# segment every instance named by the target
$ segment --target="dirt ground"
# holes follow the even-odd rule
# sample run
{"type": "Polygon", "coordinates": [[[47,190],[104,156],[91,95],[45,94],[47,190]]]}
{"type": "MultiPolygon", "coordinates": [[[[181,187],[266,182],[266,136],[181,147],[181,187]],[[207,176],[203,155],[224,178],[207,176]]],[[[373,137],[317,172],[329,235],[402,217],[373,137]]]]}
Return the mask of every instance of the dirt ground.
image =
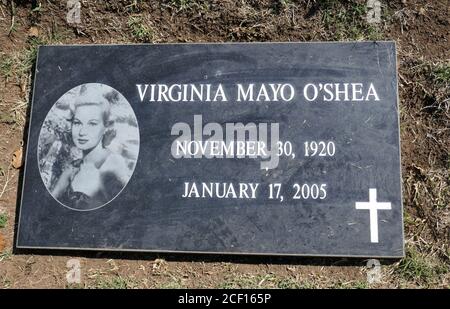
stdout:
{"type": "Polygon", "coordinates": [[[450,191],[449,186],[450,178],[450,40],[450,3],[446,0],[411,0],[381,1],[381,21],[374,24],[368,24],[366,1],[310,0],[306,1],[284,0],[273,1],[241,0],[176,0],[154,1],[129,0],[109,1],[81,1],[81,24],[68,24],[66,0],[27,1],[0,0],[0,287],[5,288],[221,288],[373,288],[450,288],[450,191]],[[367,280],[368,270],[365,260],[332,259],[266,258],[94,253],[72,252],[73,257],[57,252],[52,255],[30,252],[17,254],[12,250],[21,167],[20,151],[27,123],[27,107],[30,103],[30,86],[37,45],[48,43],[56,44],[123,43],[293,41],[329,41],[333,40],[395,40],[398,48],[402,170],[405,224],[406,257],[400,261],[382,261],[380,283],[369,284],[367,280]],[[81,284],[68,283],[66,279],[69,269],[66,264],[72,258],[79,259],[81,270],[81,284]]]}

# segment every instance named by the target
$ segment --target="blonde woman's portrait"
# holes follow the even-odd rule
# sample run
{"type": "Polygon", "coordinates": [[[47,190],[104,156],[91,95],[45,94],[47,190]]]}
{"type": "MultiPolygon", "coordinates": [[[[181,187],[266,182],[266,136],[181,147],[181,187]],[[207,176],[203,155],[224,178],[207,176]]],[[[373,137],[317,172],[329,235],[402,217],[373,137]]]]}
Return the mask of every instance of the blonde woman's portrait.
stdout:
{"type": "Polygon", "coordinates": [[[132,108],[123,95],[111,87],[103,84],[95,83],[89,83],[75,87],[64,94],[53,106],[49,112],[42,126],[39,138],[38,149],[39,168],[43,182],[50,193],[60,204],[74,210],[84,211],[97,209],[107,204],[117,196],[124,188],[131,177],[135,167],[139,150],[139,131],[136,117],[132,108]]]}

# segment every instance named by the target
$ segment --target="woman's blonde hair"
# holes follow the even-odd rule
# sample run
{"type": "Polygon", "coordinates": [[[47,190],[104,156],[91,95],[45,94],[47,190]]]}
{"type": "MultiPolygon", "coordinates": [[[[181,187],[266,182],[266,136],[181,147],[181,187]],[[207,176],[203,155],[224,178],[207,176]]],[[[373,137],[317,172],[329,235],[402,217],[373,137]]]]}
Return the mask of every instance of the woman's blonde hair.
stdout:
{"type": "Polygon", "coordinates": [[[76,98],[69,106],[70,112],[70,117],[69,121],[72,123],[75,115],[76,109],[81,106],[99,106],[102,111],[102,117],[103,123],[106,129],[102,139],[102,144],[104,148],[109,145],[116,135],[114,127],[114,122],[111,116],[111,102],[101,93],[99,91],[91,90],[87,87],[84,84],[80,89],[79,95],[76,98]]]}

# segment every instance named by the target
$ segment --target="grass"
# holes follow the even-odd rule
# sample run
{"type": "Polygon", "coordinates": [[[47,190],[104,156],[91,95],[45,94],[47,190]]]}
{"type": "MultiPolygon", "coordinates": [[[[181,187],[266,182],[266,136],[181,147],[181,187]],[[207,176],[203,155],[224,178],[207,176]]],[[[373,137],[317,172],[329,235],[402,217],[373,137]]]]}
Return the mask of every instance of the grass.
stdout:
{"type": "Polygon", "coordinates": [[[12,257],[12,253],[9,249],[9,251],[0,252],[0,262],[7,260],[12,257]]]}
{"type": "Polygon", "coordinates": [[[153,41],[153,38],[154,34],[152,29],[150,26],[146,25],[142,18],[138,17],[132,17],[134,16],[130,17],[129,18],[127,24],[129,29],[130,29],[132,37],[138,42],[149,43],[153,41]]]}
{"type": "Polygon", "coordinates": [[[0,73],[8,82],[10,78],[15,78],[16,82],[19,82],[27,78],[30,74],[34,64],[35,64],[37,53],[39,45],[54,44],[65,41],[67,38],[69,31],[67,30],[61,30],[56,24],[52,24],[47,33],[42,35],[29,37],[26,42],[27,43],[26,47],[21,50],[9,54],[5,53],[0,53],[0,73]]]}
{"type": "Polygon", "coordinates": [[[267,281],[266,279],[272,280],[272,276],[270,275],[249,275],[245,274],[247,275],[242,275],[234,276],[231,278],[227,279],[222,283],[219,284],[218,288],[226,289],[247,288],[255,289],[256,288],[263,288],[262,284],[263,280],[267,281]]]}
{"type": "Polygon", "coordinates": [[[116,13],[128,12],[129,13],[138,13],[143,11],[145,7],[145,0],[125,0],[123,1],[104,1],[104,5],[107,10],[116,13]]]}
{"type": "Polygon", "coordinates": [[[132,289],[137,287],[137,283],[133,279],[127,278],[120,276],[115,276],[115,277],[103,279],[98,280],[95,284],[93,288],[102,289],[132,289]]]}
{"type": "MultiPolygon", "coordinates": [[[[96,289],[130,289],[141,288],[143,287],[143,283],[133,278],[117,275],[118,276],[97,279],[92,286],[88,286],[96,289]]],[[[174,276],[170,276],[171,278],[167,281],[162,282],[157,284],[155,287],[161,289],[180,289],[185,287],[181,279],[174,276]]],[[[76,285],[69,288],[78,288],[78,286],[76,285]]]]}
{"type": "Polygon", "coordinates": [[[31,75],[32,69],[36,61],[37,54],[39,45],[43,45],[56,42],[55,40],[59,37],[56,33],[49,38],[32,37],[27,40],[27,46],[21,50],[9,54],[1,53],[0,70],[0,75],[4,77],[6,83],[11,82],[17,84],[22,90],[20,100],[15,101],[8,109],[3,109],[0,113],[0,123],[14,124],[19,126],[23,126],[25,122],[26,112],[29,101],[29,97],[31,85],[31,75]]]}
{"type": "Polygon", "coordinates": [[[241,275],[235,276],[219,284],[216,288],[231,289],[238,289],[242,288],[247,289],[258,289],[265,288],[274,289],[314,289],[326,287],[337,289],[365,289],[369,288],[369,284],[365,281],[358,281],[360,280],[346,282],[340,281],[320,284],[310,280],[301,280],[292,277],[278,276],[271,274],[259,275],[261,274],[253,275],[244,274],[246,275],[241,275]]]}
{"type": "Polygon", "coordinates": [[[158,284],[156,288],[163,289],[179,289],[186,288],[182,282],[182,281],[180,278],[172,277],[170,281],[164,282],[160,284],[158,284]]]}
{"type": "Polygon", "coordinates": [[[68,289],[83,289],[86,287],[83,284],[79,283],[71,283],[67,284],[65,288],[68,289]]]}
{"type": "Polygon", "coordinates": [[[382,38],[382,34],[378,27],[371,24],[367,23],[366,19],[367,13],[367,8],[365,4],[357,4],[353,3],[349,4],[343,4],[339,1],[335,0],[319,1],[319,8],[323,13],[322,21],[329,32],[333,33],[334,40],[378,40],[382,38]]]}
{"type": "Polygon", "coordinates": [[[0,60],[1,58],[0,65],[0,74],[8,81],[13,75],[14,69],[13,71],[14,65],[14,61],[13,57],[9,56],[9,55],[4,53],[0,53],[0,60]]]}
{"type": "Polygon", "coordinates": [[[4,278],[2,278],[0,282],[1,282],[1,285],[3,289],[8,288],[12,285],[12,281],[11,280],[6,278],[5,276],[4,278]]]}
{"type": "Polygon", "coordinates": [[[271,274],[263,274],[253,275],[246,274],[242,275],[234,276],[228,279],[218,285],[217,288],[228,289],[244,288],[253,289],[268,288],[291,289],[308,289],[315,288],[314,284],[308,281],[302,282],[294,278],[288,277],[281,277],[271,274]]]}
{"type": "Polygon", "coordinates": [[[301,283],[296,280],[292,278],[282,278],[278,280],[277,284],[277,288],[284,289],[309,289],[314,288],[314,285],[310,283],[301,283]]]}
{"type": "Polygon", "coordinates": [[[28,46],[22,50],[11,54],[1,53],[0,73],[8,82],[11,78],[15,78],[16,82],[19,82],[26,78],[30,73],[36,59],[38,47],[40,45],[46,44],[49,42],[43,39],[37,38],[32,38],[28,40],[28,46]]]}
{"type": "Polygon", "coordinates": [[[34,45],[21,51],[10,54],[6,54],[2,55],[2,60],[0,63],[0,75],[4,77],[6,83],[12,82],[20,86],[24,95],[26,97],[14,103],[8,108],[3,109],[0,113],[0,122],[8,124],[16,124],[20,126],[24,125],[26,112],[28,101],[28,93],[30,88],[31,78],[31,70],[36,58],[37,49],[34,45]]]}
{"type": "Polygon", "coordinates": [[[198,9],[203,12],[208,10],[208,1],[196,0],[171,0],[171,5],[176,8],[178,12],[190,10],[194,8],[198,9]]]}
{"type": "Polygon", "coordinates": [[[281,5],[286,7],[287,6],[296,4],[291,0],[280,0],[280,3],[281,5]]]}
{"type": "Polygon", "coordinates": [[[193,5],[194,1],[190,0],[172,0],[172,4],[180,10],[185,10],[191,8],[193,5]]]}
{"type": "Polygon", "coordinates": [[[412,247],[408,247],[405,258],[401,260],[396,269],[395,272],[405,280],[420,283],[424,283],[428,284],[431,283],[440,277],[441,275],[449,272],[449,266],[442,263],[437,263],[434,261],[425,257],[412,247]]]}
{"type": "Polygon", "coordinates": [[[450,63],[444,63],[442,64],[436,65],[436,66],[433,71],[432,74],[436,82],[441,83],[450,83],[450,63]]]}
{"type": "Polygon", "coordinates": [[[416,223],[414,218],[410,213],[405,210],[403,211],[404,225],[407,226],[415,226],[416,223]]]}
{"type": "Polygon", "coordinates": [[[5,215],[7,214],[0,214],[0,228],[4,228],[5,227],[8,220],[7,216],[5,215]]]}
{"type": "Polygon", "coordinates": [[[344,282],[340,281],[335,284],[331,286],[331,288],[338,289],[368,289],[369,287],[369,286],[368,282],[364,281],[358,281],[344,282]]]}

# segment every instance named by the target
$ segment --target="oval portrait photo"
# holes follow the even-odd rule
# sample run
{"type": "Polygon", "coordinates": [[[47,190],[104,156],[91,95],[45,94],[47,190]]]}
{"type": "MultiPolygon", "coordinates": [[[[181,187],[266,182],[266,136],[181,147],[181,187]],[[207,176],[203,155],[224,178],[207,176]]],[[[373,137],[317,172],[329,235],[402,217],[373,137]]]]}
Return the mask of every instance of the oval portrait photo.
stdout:
{"type": "Polygon", "coordinates": [[[107,204],[120,194],[127,184],[131,177],[135,168],[139,150],[139,131],[136,117],[131,106],[122,94],[113,88],[104,84],[96,83],[86,83],[71,89],[58,99],[50,110],[41,128],[38,145],[38,161],[40,173],[43,181],[50,194],[62,205],[73,210],[85,211],[97,209],[107,204]]]}

